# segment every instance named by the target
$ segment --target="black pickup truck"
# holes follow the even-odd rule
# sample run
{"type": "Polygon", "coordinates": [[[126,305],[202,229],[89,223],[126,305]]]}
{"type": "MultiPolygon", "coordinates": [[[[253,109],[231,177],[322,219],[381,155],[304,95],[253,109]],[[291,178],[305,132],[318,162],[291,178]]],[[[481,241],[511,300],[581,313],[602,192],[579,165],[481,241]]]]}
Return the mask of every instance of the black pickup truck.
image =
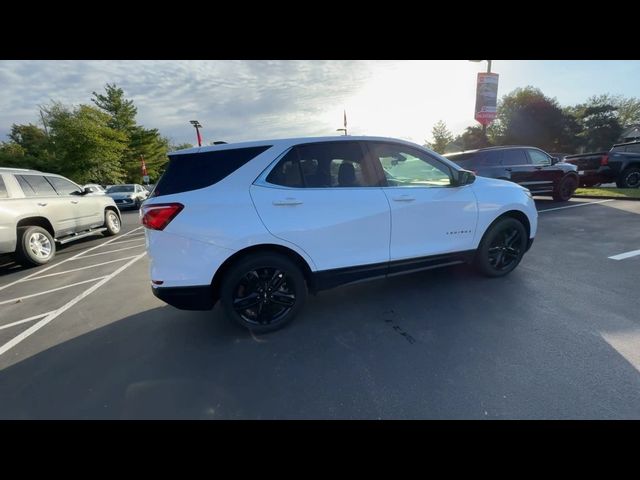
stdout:
{"type": "Polygon", "coordinates": [[[580,185],[588,187],[603,183],[615,182],[618,188],[640,188],[640,141],[613,145],[610,151],[565,156],[563,161],[577,166],[580,180],[580,185]]]}

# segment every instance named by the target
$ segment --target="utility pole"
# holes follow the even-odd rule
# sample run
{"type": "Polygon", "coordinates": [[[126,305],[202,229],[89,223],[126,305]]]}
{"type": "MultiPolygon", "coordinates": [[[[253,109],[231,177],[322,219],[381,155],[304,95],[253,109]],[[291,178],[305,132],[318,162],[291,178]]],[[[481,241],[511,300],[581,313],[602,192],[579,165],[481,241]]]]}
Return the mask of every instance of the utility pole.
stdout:
{"type": "Polygon", "coordinates": [[[335,131],[344,131],[344,134],[345,136],[348,135],[347,128],[347,123],[346,110],[344,110],[344,128],[340,128],[335,131]]]}
{"type": "Polygon", "coordinates": [[[195,127],[197,136],[198,144],[199,147],[203,146],[202,145],[202,140],[199,129],[203,127],[202,126],[197,120],[191,120],[190,123],[195,127]]]}
{"type": "Polygon", "coordinates": [[[45,132],[47,137],[49,136],[47,125],[44,117],[42,109],[40,109],[40,114],[43,124],[45,132]]]}

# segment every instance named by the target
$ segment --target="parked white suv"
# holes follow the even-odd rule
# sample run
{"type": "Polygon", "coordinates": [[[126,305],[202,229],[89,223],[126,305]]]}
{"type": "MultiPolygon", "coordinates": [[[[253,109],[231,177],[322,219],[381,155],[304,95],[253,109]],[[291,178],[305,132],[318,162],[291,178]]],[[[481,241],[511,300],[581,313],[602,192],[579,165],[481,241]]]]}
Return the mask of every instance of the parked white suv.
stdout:
{"type": "Polygon", "coordinates": [[[308,293],[368,278],[375,278],[465,262],[474,263],[483,274],[495,277],[507,274],[516,267],[533,242],[537,226],[537,212],[529,191],[513,182],[477,177],[441,156],[416,144],[396,139],[346,136],[342,137],[288,139],[201,147],[171,153],[169,166],[140,213],[145,228],[153,294],[179,309],[197,310],[210,309],[219,299],[228,315],[242,325],[257,332],[272,331],[287,324],[302,307],[308,293]]]}
{"type": "Polygon", "coordinates": [[[102,195],[91,195],[90,189],[84,189],[62,176],[24,169],[0,168],[0,254],[14,254],[17,261],[27,266],[41,265],[49,262],[55,255],[56,243],[62,244],[95,234],[114,235],[119,234],[121,227],[120,213],[112,198],[102,195]]]}

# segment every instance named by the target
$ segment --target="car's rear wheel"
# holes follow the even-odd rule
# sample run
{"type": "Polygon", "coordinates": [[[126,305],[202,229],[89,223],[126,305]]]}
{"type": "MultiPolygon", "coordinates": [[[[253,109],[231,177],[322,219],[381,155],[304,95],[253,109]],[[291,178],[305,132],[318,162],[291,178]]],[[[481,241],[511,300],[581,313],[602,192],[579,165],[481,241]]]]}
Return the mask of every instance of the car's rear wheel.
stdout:
{"type": "Polygon", "coordinates": [[[292,320],[303,306],[307,296],[307,285],[303,274],[298,266],[285,256],[273,253],[263,253],[244,259],[235,264],[225,273],[220,292],[220,299],[226,314],[240,325],[256,333],[265,333],[282,328],[292,320]]]}
{"type": "Polygon", "coordinates": [[[624,170],[616,181],[617,188],[640,188],[640,168],[632,167],[624,170]]]}
{"type": "Polygon", "coordinates": [[[525,252],[528,241],[525,228],[520,221],[514,218],[503,218],[492,225],[483,237],[475,256],[475,266],[482,274],[492,277],[498,277],[506,275],[515,269],[520,262],[525,252]]]}
{"type": "Polygon", "coordinates": [[[572,176],[565,176],[560,182],[556,188],[553,193],[553,197],[554,201],[567,201],[571,198],[575,191],[578,185],[577,180],[572,176]]]}
{"type": "Polygon", "coordinates": [[[48,231],[41,227],[37,226],[29,226],[27,227],[18,227],[17,234],[16,259],[20,264],[27,266],[36,266],[43,265],[52,260],[55,255],[56,248],[54,238],[48,231]]]}
{"type": "Polygon", "coordinates": [[[121,228],[121,224],[120,219],[116,212],[112,210],[105,210],[105,222],[103,226],[108,230],[103,232],[103,235],[108,236],[112,236],[116,235],[120,232],[121,228]]]}

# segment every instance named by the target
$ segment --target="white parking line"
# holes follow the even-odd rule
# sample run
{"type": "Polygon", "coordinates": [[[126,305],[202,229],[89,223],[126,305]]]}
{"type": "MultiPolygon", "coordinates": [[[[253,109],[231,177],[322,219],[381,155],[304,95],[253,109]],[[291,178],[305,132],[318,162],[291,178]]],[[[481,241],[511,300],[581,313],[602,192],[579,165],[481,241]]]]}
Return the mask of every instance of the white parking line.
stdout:
{"type": "Polygon", "coordinates": [[[98,277],[91,279],[82,281],[60,287],[37,293],[18,297],[4,301],[0,301],[0,305],[12,303],[22,300],[46,294],[65,289],[82,284],[104,279],[105,275],[100,277],[98,277]]]}
{"type": "Polygon", "coordinates": [[[140,241],[142,239],[138,238],[134,238],[134,239],[122,241],[115,242],[110,245],[116,245],[124,243],[128,243],[136,241],[140,241]]]}
{"type": "Polygon", "coordinates": [[[610,259],[617,260],[621,260],[639,255],[640,255],[640,250],[636,250],[632,251],[626,252],[620,254],[608,257],[610,259]]]}
{"type": "Polygon", "coordinates": [[[95,253],[97,254],[86,255],[73,259],[75,260],[79,260],[96,256],[108,254],[140,247],[145,245],[143,244],[139,244],[141,245],[137,245],[123,248],[105,252],[95,253]]]}
{"type": "Polygon", "coordinates": [[[109,275],[101,278],[103,279],[61,307],[48,314],[41,320],[0,347],[0,355],[1,355],[9,350],[49,323],[77,303],[95,291],[111,279],[134,263],[145,255],[144,253],[137,256],[121,267],[109,275]]]}
{"type": "Polygon", "coordinates": [[[4,325],[0,326],[0,330],[8,328],[24,323],[36,320],[37,319],[41,318],[51,313],[51,312],[52,311],[37,315],[21,320],[4,325]]]}
{"type": "Polygon", "coordinates": [[[568,206],[552,208],[550,209],[539,210],[538,213],[559,210],[563,209],[579,207],[589,205],[598,204],[607,202],[614,201],[614,199],[605,199],[607,200],[603,200],[591,202],[587,202],[568,206]]]}
{"type": "Polygon", "coordinates": [[[79,271],[105,265],[113,263],[130,259],[136,257],[135,256],[130,256],[122,258],[88,266],[78,268],[50,274],[33,277],[29,279],[25,280],[26,281],[39,280],[37,279],[46,278],[59,275],[79,271]]]}
{"type": "Polygon", "coordinates": [[[58,266],[69,261],[73,260],[82,255],[86,253],[96,249],[129,235],[134,232],[144,227],[140,226],[124,234],[117,236],[98,245],[82,251],[79,253],[69,258],[39,270],[31,274],[2,286],[0,286],[0,291],[1,291],[9,287],[26,280],[34,276],[38,275],[58,266]]]}

